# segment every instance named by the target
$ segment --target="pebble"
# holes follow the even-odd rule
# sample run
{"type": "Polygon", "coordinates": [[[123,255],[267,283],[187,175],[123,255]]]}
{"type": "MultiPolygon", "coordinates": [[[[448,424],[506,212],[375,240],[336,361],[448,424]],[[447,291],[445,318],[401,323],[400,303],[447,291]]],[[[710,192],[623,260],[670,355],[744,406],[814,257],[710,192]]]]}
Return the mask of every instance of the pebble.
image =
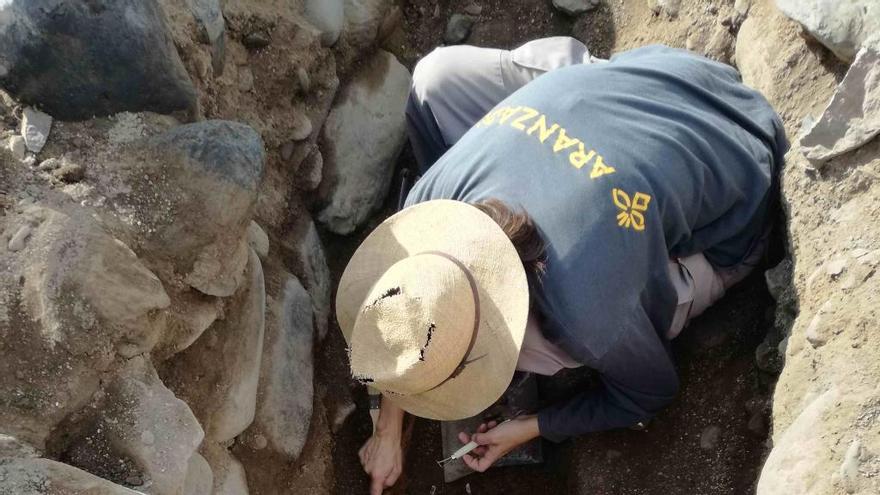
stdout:
{"type": "Polygon", "coordinates": [[[832,311],[833,302],[829,300],[822,305],[810,322],[805,332],[805,338],[814,348],[818,348],[826,344],[828,340],[828,326],[830,318],[828,316],[832,311]]]}
{"type": "Polygon", "coordinates": [[[844,270],[846,268],[847,262],[845,259],[836,259],[826,264],[826,273],[832,277],[836,277],[840,275],[844,270]]]}
{"type": "Polygon", "coordinates": [[[270,246],[270,242],[268,236],[258,223],[252,220],[247,228],[248,243],[261,259],[265,260],[268,256],[270,246]]]}
{"type": "Polygon", "coordinates": [[[297,67],[296,72],[297,80],[299,84],[299,88],[302,93],[308,93],[311,88],[311,84],[310,77],[307,71],[304,67],[297,67]]]}
{"type": "Polygon", "coordinates": [[[283,144],[280,149],[281,158],[285,161],[288,161],[292,156],[296,146],[296,143],[292,141],[288,141],[283,144]]]}
{"type": "Polygon", "coordinates": [[[47,141],[53,120],[51,116],[32,107],[26,107],[23,111],[21,133],[25,141],[27,149],[34,153],[39,153],[43,148],[47,141]]]}
{"type": "Polygon", "coordinates": [[[859,460],[861,449],[861,443],[858,439],[854,439],[850,445],[845,454],[841,465],[839,471],[840,478],[847,493],[854,493],[858,490],[857,486],[859,481],[859,460]]]}
{"type": "Polygon", "coordinates": [[[251,50],[255,50],[267,47],[271,43],[271,39],[268,33],[259,29],[258,31],[252,32],[248,34],[243,38],[242,42],[247,49],[251,50]]]}
{"type": "Polygon", "coordinates": [[[27,238],[29,237],[32,231],[30,226],[24,225],[13,235],[8,244],[9,251],[15,252],[19,251],[23,249],[26,243],[27,238]]]}
{"type": "Polygon", "coordinates": [[[713,425],[704,429],[700,438],[700,446],[702,450],[707,451],[715,450],[720,440],[721,428],[717,426],[713,425]]]}
{"type": "Polygon", "coordinates": [[[253,73],[250,68],[246,67],[242,67],[239,72],[238,77],[238,86],[239,90],[246,92],[250,91],[254,89],[254,77],[253,73]]]}
{"type": "Polygon", "coordinates": [[[474,18],[467,15],[457,14],[451,15],[451,17],[447,25],[444,37],[445,42],[449,44],[456,44],[461,43],[467,39],[475,22],[474,18]]]}
{"type": "Polygon", "coordinates": [[[766,421],[765,421],[763,412],[759,411],[755,411],[750,416],[747,426],[748,431],[759,438],[765,438],[768,432],[766,421]]]}
{"type": "Polygon", "coordinates": [[[482,12],[482,6],[479,5],[475,3],[471,3],[464,8],[465,13],[470,14],[468,15],[479,16],[482,12]]]}
{"type": "Polygon", "coordinates": [[[62,165],[62,161],[56,158],[49,158],[43,161],[37,166],[38,170],[45,171],[49,171],[54,170],[58,168],[62,165]]]}
{"type": "Polygon", "coordinates": [[[309,138],[313,131],[313,126],[311,121],[305,114],[297,113],[294,118],[294,123],[291,135],[291,138],[295,141],[301,141],[309,138]]]}
{"type": "Polygon", "coordinates": [[[599,2],[598,0],[553,0],[553,6],[565,14],[573,16],[581,14],[593,9],[598,6],[599,2]]]}
{"type": "Polygon", "coordinates": [[[13,157],[19,160],[24,160],[27,149],[24,137],[18,136],[10,137],[7,145],[8,149],[12,152],[13,157]]]}

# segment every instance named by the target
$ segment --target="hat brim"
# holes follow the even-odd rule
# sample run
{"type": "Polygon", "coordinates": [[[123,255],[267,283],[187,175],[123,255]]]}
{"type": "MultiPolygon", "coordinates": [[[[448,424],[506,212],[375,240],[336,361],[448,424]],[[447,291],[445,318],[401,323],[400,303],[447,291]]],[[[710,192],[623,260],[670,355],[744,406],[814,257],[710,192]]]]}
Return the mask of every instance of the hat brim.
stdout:
{"type": "Polygon", "coordinates": [[[441,420],[456,420],[474,416],[489,407],[504,393],[514,374],[527,323],[529,304],[528,284],[524,268],[516,250],[502,229],[487,215],[472,205],[454,200],[432,200],[409,207],[388,218],[367,237],[353,255],[341,278],[336,297],[337,318],[346,341],[350,341],[356,317],[365,298],[384,272],[399,260],[422,252],[439,251],[454,257],[469,270],[477,286],[479,301],[479,317],[474,344],[460,373],[430,391],[412,395],[387,394],[388,399],[415,416],[441,420]]]}

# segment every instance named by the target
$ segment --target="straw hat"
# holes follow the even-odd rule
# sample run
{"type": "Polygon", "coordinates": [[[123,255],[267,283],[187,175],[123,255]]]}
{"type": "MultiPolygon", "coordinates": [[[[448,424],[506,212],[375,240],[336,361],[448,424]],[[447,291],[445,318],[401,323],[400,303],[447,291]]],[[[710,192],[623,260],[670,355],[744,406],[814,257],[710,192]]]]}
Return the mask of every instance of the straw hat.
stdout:
{"type": "Polygon", "coordinates": [[[528,284],[522,263],[513,245],[498,225],[482,211],[466,203],[449,200],[433,200],[406,208],[383,222],[364,241],[352,257],[340,281],[336,300],[337,318],[348,345],[353,376],[383,392],[389,399],[412,414],[432,419],[453,420],[474,416],[487,408],[503,394],[513,375],[525,331],[529,306],[528,284]]]}

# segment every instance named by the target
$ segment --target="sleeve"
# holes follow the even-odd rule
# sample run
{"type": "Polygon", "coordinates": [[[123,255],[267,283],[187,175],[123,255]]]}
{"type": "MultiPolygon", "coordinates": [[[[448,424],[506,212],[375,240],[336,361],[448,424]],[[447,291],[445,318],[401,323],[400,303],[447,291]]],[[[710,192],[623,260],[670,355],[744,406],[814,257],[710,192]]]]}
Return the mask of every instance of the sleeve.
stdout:
{"type": "Polygon", "coordinates": [[[599,362],[602,384],[601,388],[585,391],[567,400],[544,409],[538,413],[539,428],[542,436],[552,441],[561,441],[570,436],[592,432],[632,426],[653,416],[672,401],[678,391],[679,379],[666,343],[655,330],[645,314],[639,310],[631,322],[621,322],[630,328],[620,330],[620,337],[599,362]]]}

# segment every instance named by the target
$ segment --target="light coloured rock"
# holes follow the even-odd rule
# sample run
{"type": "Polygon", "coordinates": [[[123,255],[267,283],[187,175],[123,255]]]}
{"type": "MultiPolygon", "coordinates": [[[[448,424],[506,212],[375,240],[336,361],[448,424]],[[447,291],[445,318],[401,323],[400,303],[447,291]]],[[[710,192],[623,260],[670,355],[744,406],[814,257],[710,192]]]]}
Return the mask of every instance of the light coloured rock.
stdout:
{"type": "Polygon", "coordinates": [[[0,463],[0,493],[13,495],[142,495],[142,494],[93,475],[69,465],[46,459],[18,459],[7,462],[0,463]]]}
{"type": "Polygon", "coordinates": [[[845,490],[850,494],[856,493],[858,489],[859,467],[860,461],[861,443],[858,439],[854,439],[850,444],[845,454],[838,473],[845,490]]]}
{"type": "Polygon", "coordinates": [[[816,453],[828,451],[827,439],[823,435],[830,425],[821,418],[834,408],[839,395],[836,390],[831,389],[813,400],[784,432],[776,436],[774,446],[763,467],[756,491],[757,495],[802,494],[820,494],[831,493],[831,476],[820,467],[827,461],[816,453]]]}
{"type": "Polygon", "coordinates": [[[658,15],[661,11],[672,17],[676,17],[680,10],[681,0],[648,0],[648,7],[658,15]]]}
{"type": "Polygon", "coordinates": [[[187,284],[205,294],[220,297],[227,297],[233,294],[244,280],[244,270],[246,265],[249,248],[247,238],[243,237],[237,242],[237,249],[231,253],[226,250],[222,242],[212,243],[200,251],[197,258],[193,264],[192,269],[185,279],[187,284]]]}
{"type": "Polygon", "coordinates": [[[392,3],[390,0],[345,0],[344,7],[345,26],[344,33],[344,38],[347,43],[356,48],[365,48],[371,46],[376,40],[379,32],[379,28],[392,3]]]}
{"type": "Polygon", "coordinates": [[[448,44],[458,44],[464,42],[470,34],[472,28],[476,21],[474,18],[468,15],[458,14],[453,14],[450,18],[447,24],[444,36],[444,41],[448,44]]]}
{"type": "Polygon", "coordinates": [[[832,333],[831,327],[833,324],[834,300],[829,300],[821,306],[805,330],[805,337],[810,344],[815,348],[825,345],[829,339],[832,333]]]}
{"type": "Polygon", "coordinates": [[[300,183],[304,190],[309,191],[315,190],[321,183],[323,176],[323,157],[319,149],[316,146],[313,151],[301,162],[298,172],[299,172],[300,183]]]}
{"type": "Polygon", "coordinates": [[[106,435],[114,452],[132,460],[151,481],[151,492],[172,494],[181,493],[186,481],[189,462],[204,438],[204,432],[188,406],[163,385],[149,361],[141,356],[127,362],[125,368],[106,390],[106,404],[101,413],[101,423],[97,435],[106,435]]]}
{"type": "Polygon", "coordinates": [[[51,116],[32,107],[26,107],[22,113],[22,119],[21,134],[25,141],[27,149],[34,153],[39,153],[43,148],[47,142],[53,120],[51,116]]]}
{"type": "MultiPolygon", "coordinates": [[[[776,0],[776,5],[784,14],[798,22],[814,37],[844,61],[852,61],[859,49],[867,44],[872,37],[880,33],[880,4],[874,0],[776,0]]],[[[875,46],[880,50],[880,44],[875,46]]]]}
{"type": "Polygon", "coordinates": [[[840,275],[846,268],[848,263],[845,258],[837,258],[827,263],[825,267],[826,273],[831,277],[836,277],[840,275]]]}
{"type": "Polygon", "coordinates": [[[31,446],[23,442],[12,436],[0,433],[0,460],[4,459],[13,458],[25,459],[30,458],[35,458],[39,457],[39,453],[31,446]]]}
{"type": "Polygon", "coordinates": [[[251,437],[262,437],[270,449],[293,460],[298,457],[307,439],[312,412],[313,390],[313,353],[314,330],[311,298],[296,278],[288,274],[283,274],[280,292],[268,296],[267,320],[256,414],[255,420],[245,435],[251,437]]]}
{"type": "Polygon", "coordinates": [[[9,241],[8,246],[9,251],[15,252],[24,249],[27,239],[31,235],[32,229],[30,225],[24,225],[17,230],[12,236],[9,241]]]}
{"type": "Polygon", "coordinates": [[[600,0],[553,0],[553,6],[557,9],[565,13],[565,14],[573,16],[581,14],[593,9],[598,6],[600,0]]]}
{"type": "Polygon", "coordinates": [[[261,263],[256,253],[250,250],[246,272],[248,282],[242,285],[227,306],[227,316],[225,320],[219,320],[203,333],[199,339],[184,351],[171,357],[167,363],[168,377],[173,388],[192,408],[203,427],[209,440],[215,442],[225,442],[233,439],[250,425],[254,417],[264,335],[265,288],[261,263]],[[193,376],[200,376],[200,381],[188,380],[193,376]]]}
{"type": "Polygon", "coordinates": [[[247,236],[248,234],[248,244],[258,255],[261,259],[265,260],[268,256],[270,247],[268,235],[266,233],[255,221],[251,221],[248,227],[247,236]]]}
{"type": "Polygon", "coordinates": [[[163,360],[187,348],[195,342],[202,333],[214,323],[221,314],[222,306],[222,300],[204,295],[195,291],[185,290],[172,293],[172,304],[168,311],[167,326],[160,341],[150,354],[157,360],[163,360]]]}
{"type": "Polygon", "coordinates": [[[26,143],[23,137],[19,136],[11,136],[8,140],[7,147],[12,154],[15,159],[22,160],[26,157],[27,148],[26,143]]]}
{"type": "Polygon", "coordinates": [[[26,251],[14,253],[1,264],[0,293],[16,302],[13,318],[0,318],[0,331],[5,342],[16,342],[12,347],[0,347],[0,386],[0,396],[15,399],[0,401],[0,422],[5,432],[42,449],[49,433],[67,416],[83,407],[98,388],[103,373],[109,369],[115,357],[117,347],[126,346],[138,353],[150,352],[164,327],[164,310],[171,303],[159,279],[145,267],[129,248],[103,231],[87,213],[69,208],[63,212],[32,204],[24,209],[21,219],[11,218],[13,222],[27,223],[33,226],[26,251]]]}
{"type": "Polygon", "coordinates": [[[302,217],[282,241],[294,264],[293,269],[309,292],[312,300],[318,337],[320,342],[326,336],[331,308],[331,278],[321,242],[315,224],[308,217],[302,217]]]}
{"type": "Polygon", "coordinates": [[[187,469],[186,480],[184,486],[183,495],[211,495],[213,487],[213,473],[211,467],[205,458],[196,452],[190,458],[187,469]]]}
{"type": "Polygon", "coordinates": [[[345,23],[344,0],[306,0],[305,5],[305,16],[308,21],[321,31],[321,41],[324,46],[331,46],[335,44],[342,32],[345,23]]]}
{"type": "Polygon", "coordinates": [[[203,454],[210,466],[213,473],[213,490],[212,495],[248,495],[248,490],[246,474],[242,464],[225,449],[221,446],[212,444],[206,446],[203,450],[203,454]]]}
{"type": "MultiPolygon", "coordinates": [[[[802,152],[813,164],[817,165],[862,146],[880,133],[880,43],[876,48],[866,47],[860,50],[846,75],[837,88],[836,92],[818,120],[803,130],[800,142],[802,152]]],[[[880,17],[880,6],[877,6],[877,16],[880,17]]]]}
{"type": "Polygon", "coordinates": [[[331,111],[324,126],[324,138],[333,145],[324,156],[324,183],[320,192],[327,204],[317,218],[332,231],[344,235],[352,232],[380,207],[389,189],[396,159],[405,141],[405,118],[404,113],[410,82],[409,72],[389,53],[380,51],[341,93],[337,103],[331,111]]]}
{"type": "Polygon", "coordinates": [[[308,139],[311,135],[313,131],[313,126],[308,116],[303,113],[295,113],[291,137],[295,141],[302,141],[308,139]]]}

